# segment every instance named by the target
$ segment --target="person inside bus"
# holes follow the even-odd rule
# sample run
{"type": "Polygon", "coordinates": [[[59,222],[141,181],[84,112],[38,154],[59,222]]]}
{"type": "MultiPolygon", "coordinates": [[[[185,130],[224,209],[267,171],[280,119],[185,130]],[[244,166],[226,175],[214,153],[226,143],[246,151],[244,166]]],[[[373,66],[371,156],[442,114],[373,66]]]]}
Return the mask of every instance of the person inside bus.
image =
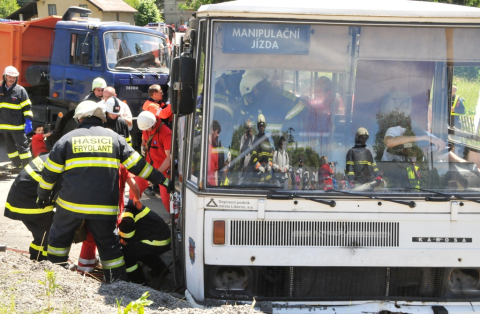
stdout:
{"type": "Polygon", "coordinates": [[[239,179],[239,186],[249,182],[250,174],[252,173],[251,156],[252,153],[251,149],[254,139],[252,122],[249,118],[244,124],[245,132],[242,136],[240,142],[240,156],[242,156],[240,160],[239,179]]]}
{"type": "Polygon", "coordinates": [[[426,156],[425,152],[415,151],[419,148],[416,143],[428,143],[437,159],[453,162],[466,162],[466,161],[447,149],[446,143],[441,139],[426,131],[413,120],[410,117],[412,106],[412,100],[409,94],[404,92],[391,92],[385,99],[382,105],[380,115],[385,119],[396,120],[402,125],[393,125],[387,129],[383,141],[385,147],[381,161],[407,161],[411,157],[421,157],[417,155],[422,155],[426,156]]]}
{"type": "Polygon", "coordinates": [[[287,143],[285,137],[281,136],[277,144],[277,148],[274,152],[272,161],[274,173],[275,175],[276,185],[280,187],[285,190],[288,189],[288,172],[290,167],[290,163],[288,154],[286,150],[287,143]]]}
{"type": "Polygon", "coordinates": [[[306,105],[301,98],[290,92],[278,87],[268,80],[269,76],[263,70],[246,70],[242,77],[240,84],[240,92],[243,98],[243,102],[236,111],[239,114],[235,116],[242,120],[234,125],[242,124],[249,119],[252,120],[256,119],[259,112],[259,110],[268,115],[269,119],[269,124],[281,126],[301,112],[306,105]]]}
{"type": "Polygon", "coordinates": [[[218,138],[221,131],[221,126],[219,122],[213,119],[210,129],[211,131],[209,135],[208,157],[207,180],[207,184],[210,186],[218,186],[219,178],[218,179],[219,163],[219,156],[217,148],[218,148],[218,138]]]}
{"type": "Polygon", "coordinates": [[[252,178],[258,177],[257,183],[263,184],[271,181],[272,177],[272,147],[269,140],[268,136],[266,136],[265,131],[267,125],[265,117],[262,113],[258,115],[257,123],[258,133],[253,140],[252,149],[251,163],[253,166],[253,172],[257,175],[252,178]]]}
{"type": "Polygon", "coordinates": [[[316,108],[326,110],[330,112],[332,107],[335,108],[335,114],[344,114],[344,110],[345,111],[343,102],[338,94],[333,93],[333,86],[332,82],[329,78],[325,76],[321,76],[315,80],[314,91],[314,95],[311,101],[312,105],[316,108]]]}

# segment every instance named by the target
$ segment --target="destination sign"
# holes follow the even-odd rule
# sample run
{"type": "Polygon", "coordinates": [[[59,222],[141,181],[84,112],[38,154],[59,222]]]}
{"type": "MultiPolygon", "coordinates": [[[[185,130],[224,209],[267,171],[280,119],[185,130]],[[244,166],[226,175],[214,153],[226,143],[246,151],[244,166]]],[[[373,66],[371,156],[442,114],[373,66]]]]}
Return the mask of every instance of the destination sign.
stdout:
{"type": "Polygon", "coordinates": [[[437,243],[472,243],[472,238],[456,237],[413,237],[411,242],[418,242],[437,243]]]}
{"type": "Polygon", "coordinates": [[[225,23],[223,29],[223,35],[224,39],[223,48],[224,53],[270,54],[308,54],[310,45],[310,36],[311,30],[310,25],[280,24],[246,23],[225,23]]]}

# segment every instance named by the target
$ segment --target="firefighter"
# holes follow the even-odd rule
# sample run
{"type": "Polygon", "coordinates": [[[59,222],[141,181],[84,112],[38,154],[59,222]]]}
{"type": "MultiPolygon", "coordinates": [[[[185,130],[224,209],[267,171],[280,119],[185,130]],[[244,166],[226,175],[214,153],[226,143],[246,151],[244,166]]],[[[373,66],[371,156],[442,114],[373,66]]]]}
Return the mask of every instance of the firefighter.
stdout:
{"type": "Polygon", "coordinates": [[[418,171],[420,167],[416,166],[416,161],[414,160],[412,160],[411,165],[406,168],[407,173],[407,177],[409,181],[410,187],[410,188],[419,190],[420,188],[420,177],[421,177],[418,171]]]}
{"type": "Polygon", "coordinates": [[[100,102],[103,98],[103,94],[104,90],[107,86],[106,82],[103,78],[99,77],[98,77],[93,80],[92,85],[92,90],[90,94],[86,96],[84,100],[90,100],[96,102],[100,102]]]}
{"type": "Polygon", "coordinates": [[[457,91],[457,87],[456,85],[452,85],[452,96],[451,117],[451,127],[454,127],[461,130],[462,128],[462,124],[460,120],[460,116],[465,114],[465,107],[464,103],[466,101],[456,93],[457,91]]]}
{"type": "Polygon", "coordinates": [[[31,103],[28,94],[24,88],[18,84],[18,80],[19,72],[14,66],[7,66],[4,71],[3,76],[3,82],[0,91],[0,130],[4,132],[7,152],[8,156],[12,163],[12,167],[21,168],[27,166],[32,157],[29,147],[28,140],[26,134],[28,134],[33,130],[32,125],[33,114],[31,110],[31,103]]]}
{"type": "Polygon", "coordinates": [[[129,145],[132,146],[132,141],[127,123],[124,119],[120,117],[121,112],[121,108],[120,101],[115,97],[111,97],[105,101],[106,118],[106,122],[104,123],[104,127],[112,130],[116,133],[124,137],[129,145]]]}
{"type": "Polygon", "coordinates": [[[357,129],[355,139],[355,146],[348,151],[346,158],[346,170],[349,183],[351,187],[371,182],[375,180],[377,184],[381,182],[382,178],[381,174],[377,167],[370,150],[366,148],[366,142],[369,138],[369,134],[366,128],[361,127],[357,129]]]}
{"type": "Polygon", "coordinates": [[[266,122],[265,118],[263,114],[259,114],[257,121],[257,126],[259,133],[255,137],[253,141],[253,147],[251,159],[253,165],[255,170],[260,178],[259,181],[261,183],[268,181],[272,178],[272,148],[270,142],[268,138],[265,134],[266,122]]]}
{"type": "Polygon", "coordinates": [[[153,273],[160,273],[167,267],[159,256],[170,250],[170,230],[167,224],[155,213],[147,207],[143,206],[138,210],[132,200],[126,201],[125,211],[121,214],[121,221],[118,228],[122,246],[122,250],[125,260],[126,269],[128,280],[140,284],[145,283],[145,278],[142,270],[138,264],[139,261],[151,268],[153,273]]]}
{"type": "Polygon", "coordinates": [[[162,184],[173,190],[173,184],[149,164],[127,144],[125,139],[111,130],[101,127],[106,120],[103,105],[90,101],[84,101],[78,105],[75,111],[74,118],[80,123],[77,129],[65,134],[53,147],[42,171],[42,178],[37,191],[38,197],[38,206],[43,207],[50,202],[50,194],[55,182],[62,178],[64,183],[56,200],[56,212],[48,240],[48,260],[58,264],[67,265],[69,250],[76,231],[84,219],[86,226],[92,234],[97,245],[103,268],[104,278],[107,283],[123,278],[125,274],[125,267],[119,241],[114,232],[116,228],[116,221],[119,210],[118,202],[119,198],[119,163],[123,164],[127,170],[156,184],[162,184]]]}
{"type": "MultiPolygon", "coordinates": [[[[4,216],[14,220],[21,220],[33,236],[33,240],[29,247],[30,259],[41,261],[47,259],[47,250],[49,231],[54,218],[53,203],[49,203],[40,208],[36,205],[37,195],[37,188],[41,178],[40,173],[49,154],[44,154],[32,160],[20,173],[19,173],[11,187],[7,197],[4,216]]],[[[58,189],[58,182],[54,190],[58,189]]]]}

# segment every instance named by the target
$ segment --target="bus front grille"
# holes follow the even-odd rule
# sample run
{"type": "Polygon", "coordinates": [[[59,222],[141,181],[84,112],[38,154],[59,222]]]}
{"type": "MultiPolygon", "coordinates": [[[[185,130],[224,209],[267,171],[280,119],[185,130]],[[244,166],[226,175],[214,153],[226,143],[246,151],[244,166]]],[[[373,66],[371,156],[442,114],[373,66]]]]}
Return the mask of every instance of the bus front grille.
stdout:
{"type": "Polygon", "coordinates": [[[230,245],[237,246],[261,246],[282,247],[286,246],[297,247],[399,247],[399,222],[376,222],[332,221],[268,221],[246,220],[230,220],[230,245]]]}
{"type": "Polygon", "coordinates": [[[365,299],[381,299],[388,300],[403,299],[418,300],[435,299],[443,296],[444,268],[416,268],[354,267],[260,267],[257,295],[263,298],[288,298],[304,300],[314,298],[318,300],[365,299]]]}

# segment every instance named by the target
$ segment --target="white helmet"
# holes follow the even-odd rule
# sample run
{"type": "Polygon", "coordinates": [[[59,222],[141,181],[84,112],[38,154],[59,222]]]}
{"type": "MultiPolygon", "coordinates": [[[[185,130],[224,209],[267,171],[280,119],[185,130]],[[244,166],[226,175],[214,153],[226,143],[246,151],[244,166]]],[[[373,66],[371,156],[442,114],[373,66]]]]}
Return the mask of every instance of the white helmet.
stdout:
{"type": "Polygon", "coordinates": [[[78,123],[80,119],[82,119],[87,117],[94,116],[99,118],[104,122],[106,122],[105,114],[105,110],[103,104],[100,103],[102,102],[97,103],[93,101],[88,100],[80,103],[75,110],[74,118],[78,123]]]}
{"type": "Polygon", "coordinates": [[[148,111],[144,111],[140,113],[137,118],[137,124],[139,129],[142,130],[146,130],[152,127],[156,122],[156,118],[154,114],[148,111]]]}
{"type": "Polygon", "coordinates": [[[243,75],[240,84],[240,92],[242,96],[243,96],[249,93],[253,90],[254,86],[265,79],[269,76],[261,70],[247,70],[243,75]]]}
{"type": "Polygon", "coordinates": [[[19,76],[19,72],[18,71],[15,67],[11,66],[7,66],[4,70],[4,73],[2,74],[14,77],[18,77],[19,76]]]}
{"type": "Polygon", "coordinates": [[[120,101],[115,97],[110,97],[105,103],[105,108],[106,112],[117,115],[119,115],[121,110],[120,101]]]}
{"type": "Polygon", "coordinates": [[[95,78],[92,83],[92,91],[96,88],[106,88],[107,86],[106,82],[103,78],[99,77],[97,78],[95,78]]]}

